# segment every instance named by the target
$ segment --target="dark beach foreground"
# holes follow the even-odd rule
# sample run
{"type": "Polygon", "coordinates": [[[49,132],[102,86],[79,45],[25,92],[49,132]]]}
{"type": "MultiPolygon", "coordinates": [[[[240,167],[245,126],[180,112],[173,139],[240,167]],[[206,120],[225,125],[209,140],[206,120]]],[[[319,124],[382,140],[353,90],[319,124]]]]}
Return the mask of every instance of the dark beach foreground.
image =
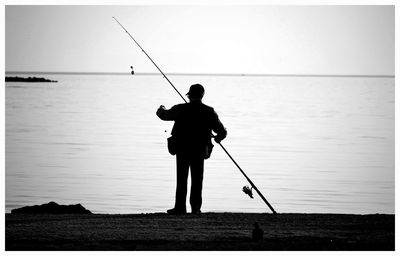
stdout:
{"type": "Polygon", "coordinates": [[[248,213],[204,213],[200,215],[190,215],[172,216],[161,213],[149,214],[116,215],[94,214],[85,215],[67,214],[63,215],[37,214],[6,214],[5,236],[6,240],[5,246],[6,250],[150,250],[222,250],[226,251],[235,250],[395,250],[395,216],[390,215],[304,214],[277,214],[279,215],[248,213]],[[254,241],[251,234],[254,222],[258,222],[264,233],[264,238],[259,241],[254,241]]]}

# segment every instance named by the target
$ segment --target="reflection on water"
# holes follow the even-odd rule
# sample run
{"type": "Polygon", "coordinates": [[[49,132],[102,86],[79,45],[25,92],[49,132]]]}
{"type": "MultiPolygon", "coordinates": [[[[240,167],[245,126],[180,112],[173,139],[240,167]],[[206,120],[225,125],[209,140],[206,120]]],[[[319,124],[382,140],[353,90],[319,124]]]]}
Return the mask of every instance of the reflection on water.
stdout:
{"type": "MultiPolygon", "coordinates": [[[[394,78],[239,77],[171,76],[171,80],[182,93],[186,93],[190,84],[201,83],[206,87],[204,102],[214,107],[228,130],[228,137],[223,144],[278,212],[390,213],[394,213],[394,78]]],[[[160,76],[134,76],[48,75],[49,79],[58,80],[58,84],[36,83],[6,83],[6,211],[26,205],[46,203],[50,201],[66,204],[80,203],[95,213],[122,213],[161,212],[173,207],[175,184],[175,159],[167,153],[166,141],[173,123],[160,121],[154,113],[161,103],[169,107],[182,101],[160,76]]],[[[205,163],[204,193],[203,211],[269,212],[268,208],[257,195],[252,200],[241,191],[247,181],[220,148],[216,145],[212,158],[205,163]]]]}

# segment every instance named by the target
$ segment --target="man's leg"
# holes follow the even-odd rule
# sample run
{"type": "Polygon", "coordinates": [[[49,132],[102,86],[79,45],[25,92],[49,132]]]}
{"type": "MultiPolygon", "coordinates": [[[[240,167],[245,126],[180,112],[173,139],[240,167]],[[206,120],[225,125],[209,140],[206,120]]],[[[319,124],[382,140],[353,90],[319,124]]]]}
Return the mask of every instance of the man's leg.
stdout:
{"type": "Polygon", "coordinates": [[[202,158],[194,158],[190,160],[191,176],[191,183],[192,181],[191,187],[190,202],[192,210],[192,213],[200,213],[200,211],[202,203],[202,185],[203,181],[204,165],[204,159],[202,158]]]}
{"type": "Polygon", "coordinates": [[[177,182],[176,189],[175,206],[174,208],[178,211],[182,211],[186,212],[186,204],[187,186],[187,182],[189,166],[189,162],[188,158],[181,154],[177,154],[176,156],[177,172],[177,182]]]}

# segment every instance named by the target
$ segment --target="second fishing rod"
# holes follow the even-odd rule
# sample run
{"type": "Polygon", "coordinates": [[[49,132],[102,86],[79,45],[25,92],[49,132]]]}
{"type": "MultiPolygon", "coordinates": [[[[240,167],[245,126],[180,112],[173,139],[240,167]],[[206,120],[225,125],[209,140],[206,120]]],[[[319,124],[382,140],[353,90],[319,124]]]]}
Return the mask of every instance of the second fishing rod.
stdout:
{"type": "MultiPolygon", "coordinates": [[[[233,158],[221,143],[221,142],[217,143],[220,145],[223,150],[228,156],[244,176],[250,184],[251,185],[251,189],[245,187],[243,189],[244,192],[252,197],[251,190],[253,188],[267,205],[272,212],[274,214],[278,214],[277,213],[272,206],[263,195],[251,180],[233,158]]],[[[185,103],[189,103],[187,101],[177,89],[163,72],[153,60],[147,53],[133,37],[121,23],[114,17],[112,17],[129,36],[148,58],[163,76],[184,101],[185,103]]]]}

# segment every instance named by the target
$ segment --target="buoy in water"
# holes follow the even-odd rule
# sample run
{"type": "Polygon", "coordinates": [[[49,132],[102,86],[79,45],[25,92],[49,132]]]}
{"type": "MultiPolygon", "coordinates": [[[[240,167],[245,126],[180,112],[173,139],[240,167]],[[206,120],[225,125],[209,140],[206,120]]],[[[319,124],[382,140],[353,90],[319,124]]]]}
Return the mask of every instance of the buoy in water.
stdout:
{"type": "Polygon", "coordinates": [[[135,75],[134,74],[133,66],[129,67],[131,68],[131,75],[135,75]]]}

